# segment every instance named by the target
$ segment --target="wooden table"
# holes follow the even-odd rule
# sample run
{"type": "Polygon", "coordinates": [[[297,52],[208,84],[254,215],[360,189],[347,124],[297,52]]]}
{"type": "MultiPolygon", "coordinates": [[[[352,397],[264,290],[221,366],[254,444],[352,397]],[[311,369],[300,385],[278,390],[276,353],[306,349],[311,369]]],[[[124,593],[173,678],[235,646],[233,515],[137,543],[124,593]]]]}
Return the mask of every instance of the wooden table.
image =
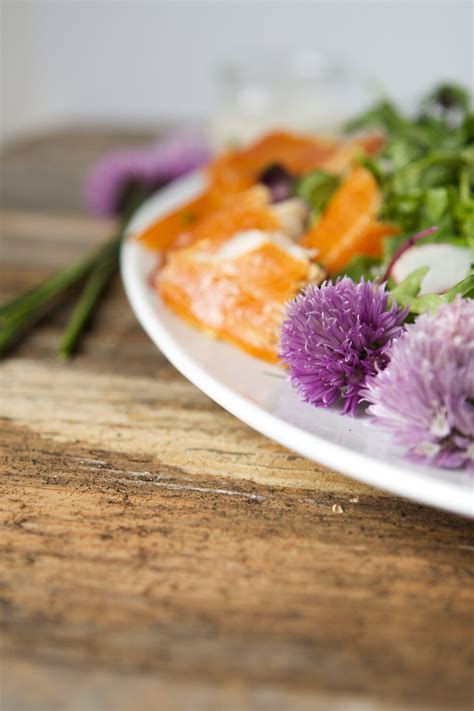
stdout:
{"type": "MultiPolygon", "coordinates": [[[[2,694],[4,711],[91,711],[193,709],[459,709],[472,707],[473,615],[472,557],[474,546],[471,523],[369,488],[301,458],[257,434],[217,406],[173,369],[145,336],[131,312],[117,278],[76,359],[68,365],[58,364],[54,352],[69,309],[61,309],[1,365],[1,510],[2,694]]],[[[4,151],[2,189],[2,297],[13,295],[82,253],[110,233],[111,225],[88,218],[79,199],[85,168],[111,147],[142,140],[150,133],[69,129],[19,142],[4,151]]]]}

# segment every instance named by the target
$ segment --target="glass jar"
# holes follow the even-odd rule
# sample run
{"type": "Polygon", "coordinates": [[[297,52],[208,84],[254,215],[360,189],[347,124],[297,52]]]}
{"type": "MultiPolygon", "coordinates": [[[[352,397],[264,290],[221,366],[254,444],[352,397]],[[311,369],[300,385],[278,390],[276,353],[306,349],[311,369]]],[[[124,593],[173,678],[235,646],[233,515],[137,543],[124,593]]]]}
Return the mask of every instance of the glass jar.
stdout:
{"type": "Polygon", "coordinates": [[[333,135],[338,132],[352,105],[350,100],[357,83],[350,81],[349,73],[342,65],[313,50],[307,50],[294,53],[276,52],[266,54],[257,58],[252,58],[247,55],[236,60],[227,62],[217,69],[216,101],[211,128],[214,141],[218,147],[245,143],[270,130],[287,129],[309,133],[333,135]]]}

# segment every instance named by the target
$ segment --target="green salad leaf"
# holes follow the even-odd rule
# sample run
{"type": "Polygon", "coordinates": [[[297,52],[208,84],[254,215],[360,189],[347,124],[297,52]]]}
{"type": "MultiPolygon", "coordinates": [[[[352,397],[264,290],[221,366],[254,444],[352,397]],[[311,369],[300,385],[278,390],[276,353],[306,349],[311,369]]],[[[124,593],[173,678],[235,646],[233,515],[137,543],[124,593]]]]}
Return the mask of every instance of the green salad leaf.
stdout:
{"type": "Polygon", "coordinates": [[[410,274],[397,286],[391,289],[391,295],[400,305],[404,306],[408,305],[411,299],[418,296],[423,281],[429,270],[428,265],[415,270],[415,271],[410,274]]]}
{"type": "Polygon", "coordinates": [[[305,201],[310,207],[310,223],[313,224],[319,218],[340,182],[340,177],[332,173],[321,170],[314,170],[297,181],[294,189],[295,195],[305,201]]]}
{"type": "Polygon", "coordinates": [[[397,286],[390,290],[391,298],[397,302],[401,307],[408,307],[411,314],[418,315],[428,311],[434,313],[443,304],[452,302],[457,294],[464,298],[474,298],[474,271],[443,294],[426,294],[422,296],[418,296],[421,286],[423,280],[429,270],[429,267],[421,267],[410,274],[397,286]]]}
{"type": "Polygon", "coordinates": [[[374,174],[382,193],[381,219],[398,224],[402,230],[399,236],[388,240],[386,255],[387,260],[406,236],[436,224],[438,232],[425,241],[451,241],[461,246],[474,246],[474,116],[471,97],[464,88],[451,84],[443,84],[423,98],[414,117],[406,116],[391,101],[384,99],[348,124],[348,130],[375,128],[382,130],[387,139],[382,151],[375,157],[362,159],[363,164],[374,174]]]}

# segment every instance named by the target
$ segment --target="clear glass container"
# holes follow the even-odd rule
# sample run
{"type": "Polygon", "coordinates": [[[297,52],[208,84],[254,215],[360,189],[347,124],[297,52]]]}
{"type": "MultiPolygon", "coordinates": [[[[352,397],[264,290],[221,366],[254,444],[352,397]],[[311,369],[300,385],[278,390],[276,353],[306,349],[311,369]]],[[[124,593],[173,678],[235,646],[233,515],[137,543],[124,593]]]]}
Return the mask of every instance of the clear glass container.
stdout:
{"type": "Polygon", "coordinates": [[[313,50],[293,52],[268,52],[253,58],[247,56],[222,64],[216,73],[216,99],[211,128],[214,141],[217,146],[248,142],[267,131],[277,129],[291,129],[304,132],[332,135],[338,132],[354,103],[354,89],[360,88],[343,65],[313,50]]]}

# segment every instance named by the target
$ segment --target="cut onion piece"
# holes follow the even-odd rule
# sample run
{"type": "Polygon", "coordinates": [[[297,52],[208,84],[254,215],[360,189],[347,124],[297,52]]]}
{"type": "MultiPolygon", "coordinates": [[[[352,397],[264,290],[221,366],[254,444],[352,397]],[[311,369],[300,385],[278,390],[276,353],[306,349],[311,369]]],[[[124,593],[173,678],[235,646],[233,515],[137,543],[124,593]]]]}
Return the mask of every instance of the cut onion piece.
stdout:
{"type": "Polygon", "coordinates": [[[442,294],[447,291],[460,281],[468,276],[471,266],[474,262],[474,254],[471,249],[460,247],[445,243],[432,243],[418,246],[414,245],[406,250],[397,260],[393,266],[391,273],[393,280],[398,284],[414,271],[424,266],[428,266],[429,270],[422,282],[420,296],[430,293],[442,294]]]}

